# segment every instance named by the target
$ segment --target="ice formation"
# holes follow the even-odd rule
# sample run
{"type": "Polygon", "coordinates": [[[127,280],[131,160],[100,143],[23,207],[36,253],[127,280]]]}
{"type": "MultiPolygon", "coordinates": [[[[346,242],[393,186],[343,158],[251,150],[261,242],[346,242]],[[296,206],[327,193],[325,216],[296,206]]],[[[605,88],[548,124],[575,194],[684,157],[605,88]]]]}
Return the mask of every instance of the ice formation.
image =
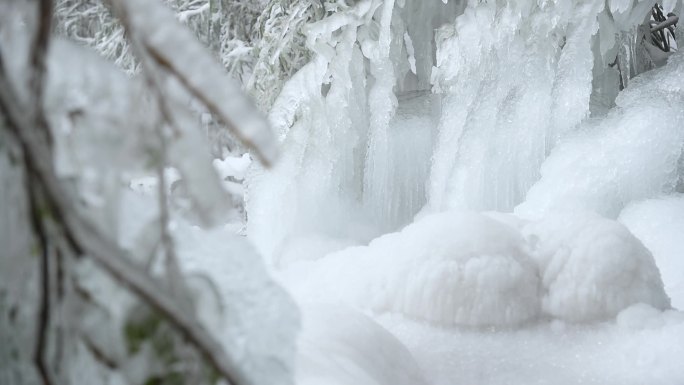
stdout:
{"type": "MultiPolygon", "coordinates": [[[[642,24],[652,2],[551,1],[541,2],[394,1],[364,0],[348,6],[337,5],[333,15],[307,25],[308,47],[314,58],[287,82],[270,112],[270,119],[280,137],[284,153],[276,169],[265,171],[256,166],[248,178],[247,207],[250,216],[248,234],[270,261],[287,251],[288,238],[320,234],[364,243],[379,235],[406,226],[423,207],[434,213],[452,208],[509,211],[527,199],[527,211],[544,210],[545,200],[582,199],[585,167],[574,169],[566,166],[579,157],[575,151],[586,151],[581,157],[619,170],[585,179],[605,186],[603,195],[591,208],[615,217],[632,196],[645,197],[657,191],[667,192],[675,171],[669,166],[677,159],[681,117],[677,109],[679,89],[675,84],[682,68],[674,55],[665,69],[644,76],[644,81],[631,79],[653,67],[643,36],[642,24]],[[639,151],[643,170],[626,163],[620,154],[639,151]],[[566,193],[555,179],[577,179],[566,193]],[[614,173],[627,186],[609,191],[614,173]],[[656,150],[640,151],[638,145],[659,142],[656,150]],[[648,175],[648,183],[630,187],[629,182],[648,175]],[[623,147],[604,155],[600,146],[623,147]],[[541,178],[549,187],[536,186],[528,197],[529,189],[541,178]],[[634,137],[629,141],[613,140],[626,134],[634,137]],[[591,143],[581,149],[578,136],[591,143]],[[654,114],[663,115],[659,122],[651,118],[654,114]],[[621,85],[629,88],[617,97],[621,85]]],[[[680,11],[681,1],[669,1],[664,7],[680,11]]]]}
{"type": "Polygon", "coordinates": [[[621,224],[592,213],[576,212],[559,212],[551,214],[545,219],[525,225],[522,231],[535,247],[533,255],[539,266],[544,293],[542,300],[542,311],[556,318],[574,322],[582,322],[609,319],[632,304],[645,303],[660,309],[668,309],[671,303],[664,291],[659,272],[649,251],[621,224]]]}
{"type": "Polygon", "coordinates": [[[541,167],[541,178],[529,191],[525,201],[515,209],[516,213],[529,217],[537,217],[554,208],[569,207],[589,209],[610,217],[616,218],[624,206],[631,201],[675,192],[681,183],[680,161],[684,139],[684,109],[684,89],[681,81],[684,70],[684,55],[680,53],[672,56],[664,67],[650,71],[632,80],[631,84],[616,98],[617,108],[613,109],[604,120],[586,122],[579,131],[558,146],[541,167]]]}

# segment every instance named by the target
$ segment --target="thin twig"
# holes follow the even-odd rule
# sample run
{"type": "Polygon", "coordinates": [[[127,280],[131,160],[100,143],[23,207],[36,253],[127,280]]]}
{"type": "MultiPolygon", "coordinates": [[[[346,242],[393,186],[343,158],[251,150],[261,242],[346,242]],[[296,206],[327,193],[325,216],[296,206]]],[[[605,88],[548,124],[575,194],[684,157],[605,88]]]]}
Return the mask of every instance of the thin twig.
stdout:
{"type": "Polygon", "coordinates": [[[50,265],[49,261],[50,257],[50,248],[48,239],[40,212],[40,199],[33,175],[26,175],[27,185],[27,189],[30,193],[30,208],[32,228],[40,246],[40,273],[39,277],[40,291],[41,296],[39,310],[37,316],[37,335],[33,358],[39,374],[44,385],[52,385],[51,375],[45,361],[45,355],[48,329],[50,320],[50,265]]]}
{"type": "Polygon", "coordinates": [[[651,27],[651,33],[657,32],[670,26],[678,23],[679,19],[679,16],[672,16],[670,17],[664,21],[651,27]]]}

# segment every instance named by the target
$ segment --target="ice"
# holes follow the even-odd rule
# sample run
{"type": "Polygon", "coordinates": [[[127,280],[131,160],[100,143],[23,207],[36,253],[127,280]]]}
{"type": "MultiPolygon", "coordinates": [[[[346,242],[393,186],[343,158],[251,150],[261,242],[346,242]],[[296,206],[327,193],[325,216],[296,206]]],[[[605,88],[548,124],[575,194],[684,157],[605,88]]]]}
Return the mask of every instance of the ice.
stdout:
{"type": "Polygon", "coordinates": [[[660,309],[668,309],[671,303],[664,291],[659,272],[651,254],[623,225],[615,221],[603,218],[593,213],[575,211],[571,212],[555,212],[540,221],[530,223],[524,226],[522,231],[535,247],[533,255],[540,268],[541,280],[545,293],[542,299],[542,307],[545,313],[560,319],[573,322],[583,322],[610,319],[622,310],[635,303],[645,303],[660,309]]]}
{"type": "Polygon", "coordinates": [[[680,85],[681,74],[684,69],[684,57],[680,52],[670,57],[666,66],[644,74],[632,80],[628,88],[621,92],[616,101],[617,107],[603,120],[587,122],[576,134],[568,138],[555,149],[541,167],[541,180],[530,189],[524,202],[515,209],[516,213],[528,217],[539,217],[553,208],[570,207],[589,209],[609,217],[616,218],[624,206],[631,201],[643,199],[675,191],[679,180],[678,162],[681,156],[684,139],[684,113],[681,107],[684,103],[684,88],[680,85]]]}
{"type": "Polygon", "coordinates": [[[619,220],[651,251],[660,270],[666,291],[672,301],[672,306],[680,310],[684,309],[684,252],[684,198],[681,194],[677,195],[632,203],[620,213],[619,220]]]}
{"type": "Polygon", "coordinates": [[[429,95],[434,33],[432,29],[462,11],[463,3],[456,1],[443,6],[439,3],[407,2],[404,9],[390,1],[366,0],[340,9],[332,16],[309,25],[306,30],[309,49],[315,53],[314,58],[287,82],[269,114],[269,120],[276,129],[283,148],[283,157],[272,171],[255,167],[247,179],[248,234],[268,259],[278,259],[277,253],[290,238],[316,233],[366,242],[383,232],[396,230],[410,222],[426,200],[425,186],[433,142],[434,123],[432,111],[437,103],[429,95]],[[407,32],[414,49],[416,74],[412,74],[405,36],[407,32]],[[405,110],[414,110],[413,116],[399,116],[405,110]],[[405,94],[395,95],[395,88],[405,94]]]}

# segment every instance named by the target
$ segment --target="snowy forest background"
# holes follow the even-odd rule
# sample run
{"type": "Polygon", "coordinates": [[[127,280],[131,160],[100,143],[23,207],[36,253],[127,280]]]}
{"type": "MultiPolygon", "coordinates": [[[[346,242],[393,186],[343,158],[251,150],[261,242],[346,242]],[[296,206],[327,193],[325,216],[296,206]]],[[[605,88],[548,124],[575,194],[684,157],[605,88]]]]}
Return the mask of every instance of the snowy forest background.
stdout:
{"type": "Polygon", "coordinates": [[[678,0],[476,0],[0,0],[0,384],[337,384],[342,385],[537,384],[684,384],[684,218],[684,56],[676,49],[684,34],[674,20],[684,7],[678,0]]]}

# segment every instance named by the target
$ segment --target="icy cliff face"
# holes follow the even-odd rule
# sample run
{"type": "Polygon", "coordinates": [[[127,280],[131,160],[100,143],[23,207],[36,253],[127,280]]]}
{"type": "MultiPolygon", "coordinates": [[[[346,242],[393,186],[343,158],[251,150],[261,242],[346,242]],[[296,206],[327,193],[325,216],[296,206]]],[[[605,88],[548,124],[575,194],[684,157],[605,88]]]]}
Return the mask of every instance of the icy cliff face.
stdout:
{"type": "MultiPolygon", "coordinates": [[[[419,211],[436,212],[452,209],[511,211],[528,198],[520,212],[543,210],[549,199],[571,195],[585,200],[598,199],[590,208],[615,217],[626,201],[669,189],[675,172],[669,165],[678,158],[681,138],[670,128],[682,124],[674,109],[677,87],[655,91],[683,71],[676,63],[636,84],[630,79],[654,66],[647,53],[643,23],[653,2],[595,1],[408,1],[364,0],[349,6],[336,4],[333,14],[307,26],[308,46],[315,57],[287,83],[270,112],[270,118],[280,135],[284,155],[274,170],[255,169],[248,178],[247,205],[249,217],[248,234],[269,259],[288,252],[289,239],[315,234],[344,239],[343,244],[366,242],[380,234],[408,225],[419,211]],[[562,189],[561,180],[584,172],[567,167],[579,152],[567,149],[581,132],[597,132],[613,145],[637,150],[634,142],[609,139],[623,135],[635,136],[663,129],[667,132],[653,137],[668,154],[662,156],[653,151],[642,152],[644,167],[659,170],[648,177],[648,184],[597,198],[586,198],[581,191],[557,192],[559,197],[551,198],[552,188],[562,189]],[[549,188],[536,187],[527,193],[539,179],[549,180],[549,188]],[[652,115],[663,115],[662,121],[655,124],[652,115]],[[623,86],[628,88],[624,96],[616,97],[623,86]]],[[[588,148],[582,157],[619,165],[622,180],[639,178],[643,173],[617,159],[618,155],[598,156],[602,151],[588,148]]],[[[682,10],[681,0],[664,3],[666,10],[682,10]]],[[[604,139],[590,141],[603,147],[604,139]]],[[[613,178],[607,173],[597,179],[613,178]]]]}

